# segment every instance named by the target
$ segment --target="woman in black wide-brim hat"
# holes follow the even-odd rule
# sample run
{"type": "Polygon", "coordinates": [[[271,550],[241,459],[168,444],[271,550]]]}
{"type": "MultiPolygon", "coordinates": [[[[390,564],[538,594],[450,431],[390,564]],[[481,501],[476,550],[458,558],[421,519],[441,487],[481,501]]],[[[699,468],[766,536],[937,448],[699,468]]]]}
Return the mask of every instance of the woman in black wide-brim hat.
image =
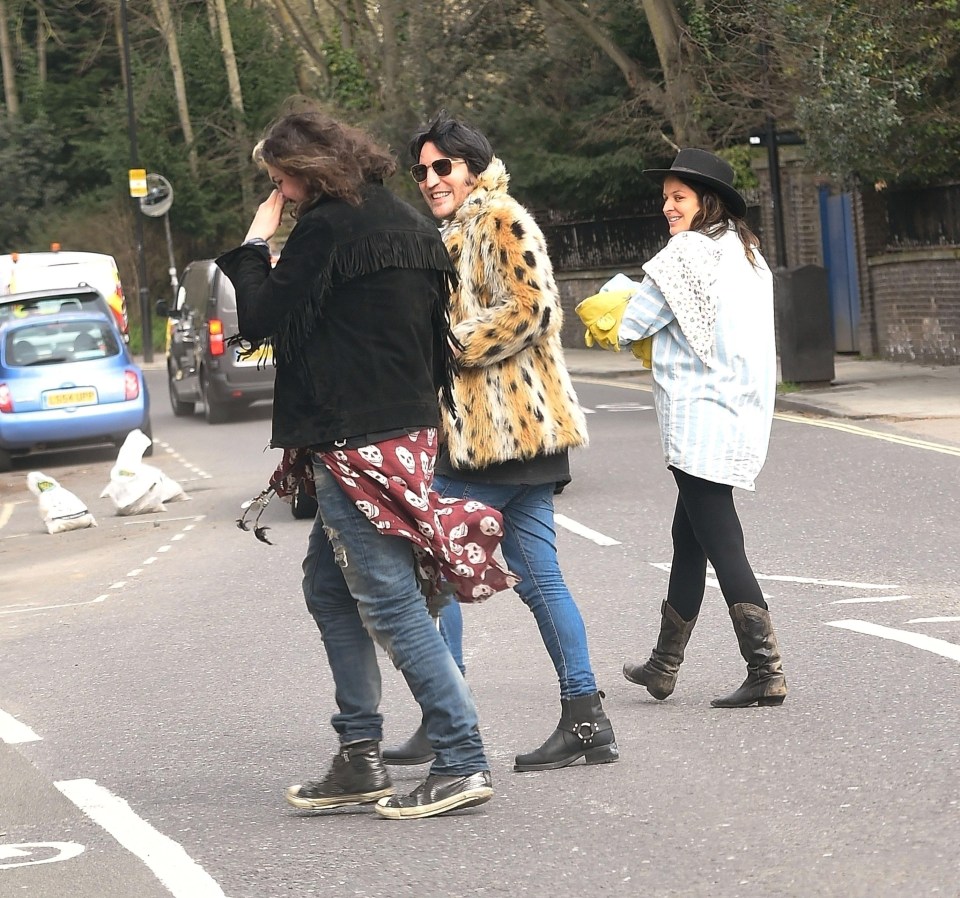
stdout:
{"type": "Polygon", "coordinates": [[[682,660],[704,598],[707,563],[711,563],[730,614],[742,656],[747,664],[747,678],[737,690],[712,702],[716,708],[782,704],[787,692],[779,648],[763,593],[745,553],[743,531],[733,500],[733,487],[751,490],[767,456],[776,386],[772,275],[759,250],[759,242],[745,223],[746,201],[733,185],[734,171],[723,159],[702,149],[689,148],[680,150],[670,169],[654,169],[644,172],[663,183],[663,210],[671,236],[667,246],[642,267],[646,275],[640,284],[620,274],[605,285],[600,294],[623,290],[622,316],[612,349],[649,339],[656,406],[666,464],[677,482],[678,496],[672,527],[674,551],[666,600],[662,603],[660,634],[648,661],[624,666],[624,676],[661,701],[673,692],[682,660]]]}

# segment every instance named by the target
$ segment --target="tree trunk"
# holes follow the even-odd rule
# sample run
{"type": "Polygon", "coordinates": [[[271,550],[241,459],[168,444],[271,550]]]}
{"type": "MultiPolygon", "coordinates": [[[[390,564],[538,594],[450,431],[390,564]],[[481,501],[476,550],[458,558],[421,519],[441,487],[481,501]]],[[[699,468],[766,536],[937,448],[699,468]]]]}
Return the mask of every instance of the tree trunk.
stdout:
{"type": "Polygon", "coordinates": [[[48,71],[47,64],[47,44],[51,32],[42,0],[34,0],[37,11],[37,23],[36,44],[38,81],[42,85],[46,84],[48,71]]]}
{"type": "Polygon", "coordinates": [[[692,68],[684,57],[683,22],[673,0],[635,0],[643,8],[657,51],[661,69],[662,84],[651,79],[636,60],[620,47],[603,25],[584,11],[582,6],[566,0],[541,0],[542,4],[557,13],[575,26],[604,52],[620,70],[627,85],[635,97],[663,116],[669,124],[670,135],[663,133],[663,138],[676,147],[690,144],[705,145],[706,138],[693,113],[700,90],[691,74],[692,68]]]}
{"type": "Polygon", "coordinates": [[[198,156],[190,117],[182,62],[180,57],[178,41],[171,11],[169,0],[152,0],[157,22],[167,47],[174,84],[178,115],[187,150],[189,168],[194,181],[199,181],[199,171],[198,156]]]}
{"type": "Polygon", "coordinates": [[[16,82],[15,64],[8,26],[8,18],[6,0],[0,0],[0,66],[2,70],[5,103],[8,118],[13,119],[18,117],[19,109],[16,82]]]}
{"type": "Polygon", "coordinates": [[[228,15],[225,0],[207,0],[214,10],[220,37],[221,50],[225,65],[230,101],[234,115],[235,137],[241,192],[241,201],[244,213],[249,216],[253,214],[253,175],[249,159],[251,147],[245,124],[245,113],[242,92],[228,15]]]}
{"type": "Polygon", "coordinates": [[[694,144],[702,146],[705,136],[692,109],[700,93],[690,73],[690,66],[686,65],[683,32],[683,22],[673,0],[642,0],[642,5],[657,51],[664,80],[664,96],[667,116],[672,126],[674,143],[678,147],[694,144]]]}

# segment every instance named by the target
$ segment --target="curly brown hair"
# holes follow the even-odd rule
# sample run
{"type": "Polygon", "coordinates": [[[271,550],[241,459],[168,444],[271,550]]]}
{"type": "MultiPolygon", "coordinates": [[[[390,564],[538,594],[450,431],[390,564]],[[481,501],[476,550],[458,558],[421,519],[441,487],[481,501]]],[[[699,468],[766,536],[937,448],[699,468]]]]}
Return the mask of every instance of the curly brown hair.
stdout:
{"type": "Polygon", "coordinates": [[[731,212],[718,193],[703,184],[678,178],[697,194],[700,204],[700,208],[691,221],[691,230],[702,233],[711,238],[719,237],[732,223],[744,248],[745,255],[752,265],[756,268],[756,258],[753,251],[760,248],[760,241],[743,219],[731,212]]]}
{"type": "Polygon", "coordinates": [[[253,159],[262,169],[268,164],[291,176],[303,179],[309,195],[295,210],[294,217],[298,217],[323,197],[339,199],[354,205],[360,205],[364,184],[378,182],[396,173],[397,162],[390,152],[363,130],[346,124],[323,112],[310,110],[283,115],[270,125],[253,151],[253,159]]]}

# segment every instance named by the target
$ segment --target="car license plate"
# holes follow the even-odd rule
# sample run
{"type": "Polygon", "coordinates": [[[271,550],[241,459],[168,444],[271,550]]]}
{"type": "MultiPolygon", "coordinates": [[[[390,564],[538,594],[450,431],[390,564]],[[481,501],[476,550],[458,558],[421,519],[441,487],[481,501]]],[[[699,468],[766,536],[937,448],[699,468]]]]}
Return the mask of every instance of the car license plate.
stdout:
{"type": "Polygon", "coordinates": [[[272,359],[272,346],[268,344],[258,348],[251,354],[245,357],[241,357],[241,350],[236,349],[236,364],[240,366],[254,366],[268,364],[272,359]]]}
{"type": "Polygon", "coordinates": [[[78,388],[50,391],[44,393],[44,407],[49,408],[56,408],[70,406],[81,406],[97,404],[98,399],[96,390],[92,388],[78,388]]]}

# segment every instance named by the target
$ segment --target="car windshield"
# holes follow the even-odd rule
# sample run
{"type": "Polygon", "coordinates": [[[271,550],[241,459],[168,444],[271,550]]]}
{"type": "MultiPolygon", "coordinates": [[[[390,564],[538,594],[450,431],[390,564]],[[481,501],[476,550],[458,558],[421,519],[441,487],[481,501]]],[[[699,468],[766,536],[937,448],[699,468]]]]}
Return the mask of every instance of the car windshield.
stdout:
{"type": "Polygon", "coordinates": [[[114,331],[106,322],[90,321],[43,323],[39,319],[35,325],[18,328],[7,333],[4,342],[4,355],[6,364],[10,367],[24,367],[101,359],[119,355],[120,347],[114,331]]]}
{"type": "Polygon", "coordinates": [[[103,311],[106,303],[99,294],[87,290],[74,293],[67,291],[52,296],[24,298],[18,299],[16,293],[0,297],[0,324],[12,320],[16,320],[35,315],[54,315],[62,312],[85,311],[103,311]]]}

